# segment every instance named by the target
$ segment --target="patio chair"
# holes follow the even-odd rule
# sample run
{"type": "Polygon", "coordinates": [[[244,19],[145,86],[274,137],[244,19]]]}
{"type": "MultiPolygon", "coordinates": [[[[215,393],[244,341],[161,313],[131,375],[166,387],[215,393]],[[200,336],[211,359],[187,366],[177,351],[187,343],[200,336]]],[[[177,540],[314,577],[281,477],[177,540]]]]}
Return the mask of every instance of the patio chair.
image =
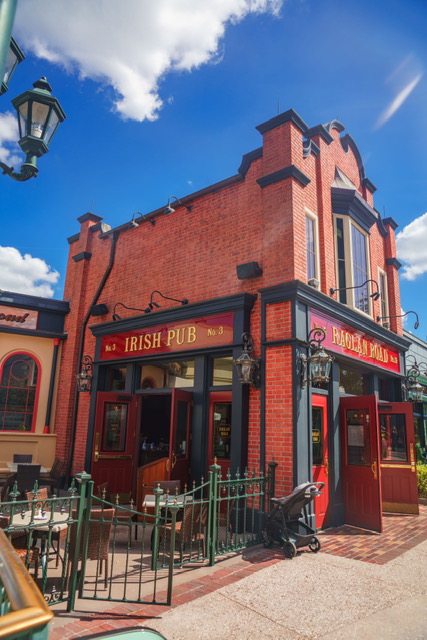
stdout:
{"type": "MultiPolygon", "coordinates": [[[[42,501],[48,500],[48,489],[45,487],[38,489],[36,496],[31,492],[26,492],[26,499],[31,502],[28,506],[30,510],[33,507],[32,502],[35,498],[37,500],[36,505],[36,512],[40,509],[45,510],[46,508],[50,509],[49,503],[44,502],[42,501]]],[[[51,531],[51,541],[57,541],[56,556],[56,567],[58,567],[60,554],[59,556],[61,543],[66,540],[68,527],[65,526],[58,531],[51,531]]]]}
{"type": "MultiPolygon", "coordinates": [[[[90,513],[90,520],[99,520],[99,522],[89,522],[88,546],[86,555],[83,561],[90,560],[99,560],[100,573],[102,576],[102,566],[104,562],[104,580],[105,588],[107,588],[109,572],[108,562],[109,558],[109,544],[115,509],[92,509],[90,513]]],[[[73,558],[75,547],[75,537],[77,525],[73,523],[71,530],[69,542],[69,551],[67,571],[67,582],[71,563],[73,558]]],[[[72,516],[74,520],[77,518],[77,510],[73,510],[72,516]]],[[[80,547],[79,559],[83,560],[82,547],[80,547]]],[[[84,536],[82,531],[82,537],[81,542],[83,546],[84,536]]]]}
{"type": "MultiPolygon", "coordinates": [[[[183,562],[183,555],[187,544],[190,548],[190,552],[194,543],[201,545],[202,551],[202,555],[205,556],[205,529],[207,517],[207,503],[193,502],[183,507],[184,514],[181,521],[176,522],[175,535],[175,543],[179,544],[180,562],[183,562]]],[[[166,542],[166,547],[171,534],[171,524],[165,524],[166,542]]]]}
{"type": "Polygon", "coordinates": [[[43,486],[48,485],[50,488],[52,494],[52,489],[55,488],[59,496],[60,483],[62,475],[65,465],[65,461],[58,458],[55,458],[54,462],[49,473],[50,474],[42,474],[40,478],[39,484],[43,486]]]}
{"type": "MultiPolygon", "coordinates": [[[[28,567],[34,564],[34,579],[38,579],[39,558],[40,560],[39,550],[37,546],[31,546],[29,550],[27,548],[27,534],[23,531],[15,531],[7,534],[16,554],[17,554],[24,564],[28,561],[28,567]]],[[[0,516],[0,528],[5,529],[9,528],[10,518],[7,516],[0,516]]]]}
{"type": "Polygon", "coordinates": [[[32,454],[14,454],[13,457],[13,462],[16,463],[32,463],[32,454]]]}
{"type": "MultiPolygon", "coordinates": [[[[130,522],[135,522],[136,518],[136,514],[131,514],[125,510],[128,508],[132,508],[130,504],[119,505],[125,508],[124,510],[117,508],[115,510],[114,520],[117,521],[117,525],[129,525],[130,522]]],[[[116,498],[112,496],[109,489],[108,482],[97,485],[97,495],[109,503],[116,504],[116,498]]],[[[135,524],[135,540],[137,540],[138,528],[135,524]]]]}
{"type": "Polygon", "coordinates": [[[153,488],[160,487],[164,493],[169,493],[170,496],[179,495],[181,492],[181,484],[180,480],[173,480],[169,481],[161,481],[153,482],[153,488]]]}
{"type": "Polygon", "coordinates": [[[16,480],[18,491],[21,495],[25,495],[27,492],[31,492],[33,490],[35,483],[39,481],[40,477],[40,464],[18,464],[17,469],[16,476],[16,480]]]}

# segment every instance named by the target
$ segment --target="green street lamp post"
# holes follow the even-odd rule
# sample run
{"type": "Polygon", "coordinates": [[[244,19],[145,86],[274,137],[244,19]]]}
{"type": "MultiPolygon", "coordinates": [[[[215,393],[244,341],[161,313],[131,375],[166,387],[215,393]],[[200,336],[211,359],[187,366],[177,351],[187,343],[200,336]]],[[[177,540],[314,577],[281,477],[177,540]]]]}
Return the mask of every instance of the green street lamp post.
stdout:
{"type": "MultiPolygon", "coordinates": [[[[25,181],[38,175],[37,159],[48,152],[50,143],[59,125],[66,117],[64,112],[59,102],[52,94],[52,89],[46,78],[42,78],[33,84],[34,89],[25,91],[11,102],[17,111],[20,136],[19,144],[26,157],[19,173],[12,168],[0,161],[0,167],[6,175],[18,181],[25,181]]],[[[0,95],[7,91],[10,79],[17,65],[24,59],[24,55],[11,35],[12,28],[16,7],[16,0],[0,0],[0,77],[2,81],[0,89],[0,95]]]]}

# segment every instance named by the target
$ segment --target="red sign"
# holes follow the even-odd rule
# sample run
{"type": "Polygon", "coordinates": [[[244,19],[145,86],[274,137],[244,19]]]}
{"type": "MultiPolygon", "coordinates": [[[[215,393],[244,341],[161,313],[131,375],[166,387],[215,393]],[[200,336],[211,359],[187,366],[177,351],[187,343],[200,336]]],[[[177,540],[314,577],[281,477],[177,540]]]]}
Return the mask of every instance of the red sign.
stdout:
{"type": "Polygon", "coordinates": [[[105,360],[148,355],[228,345],[233,343],[233,312],[227,314],[198,318],[167,325],[159,325],[152,327],[114,334],[102,337],[100,359],[105,360]]]}
{"type": "Polygon", "coordinates": [[[380,341],[356,329],[320,313],[316,312],[311,312],[311,328],[320,327],[324,329],[326,333],[325,339],[322,343],[323,347],[329,350],[334,351],[353,358],[376,365],[393,372],[400,373],[400,362],[399,351],[380,341]]]}

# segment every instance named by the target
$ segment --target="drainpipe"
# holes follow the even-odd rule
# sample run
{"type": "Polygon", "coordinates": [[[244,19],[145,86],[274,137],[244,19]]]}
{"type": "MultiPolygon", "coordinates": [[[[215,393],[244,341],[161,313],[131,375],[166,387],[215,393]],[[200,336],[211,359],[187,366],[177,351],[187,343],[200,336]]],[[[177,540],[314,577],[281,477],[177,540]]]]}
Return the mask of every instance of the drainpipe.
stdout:
{"type": "MultiPolygon", "coordinates": [[[[91,307],[96,304],[114,265],[117,241],[120,234],[120,230],[110,234],[112,238],[111,240],[110,257],[107,267],[92,301],[82,323],[79,340],[78,361],[79,371],[83,353],[86,329],[90,316],[91,307]]],[[[67,467],[67,482],[71,480],[73,460],[75,448],[75,442],[79,401],[79,394],[76,383],[74,386],[74,397],[71,430],[71,439],[67,467]]]]}
{"type": "Polygon", "coordinates": [[[48,395],[47,408],[45,422],[45,432],[49,433],[49,431],[51,416],[53,396],[56,375],[59,347],[60,341],[57,337],[54,340],[54,346],[52,360],[50,380],[49,387],[48,395]]]}

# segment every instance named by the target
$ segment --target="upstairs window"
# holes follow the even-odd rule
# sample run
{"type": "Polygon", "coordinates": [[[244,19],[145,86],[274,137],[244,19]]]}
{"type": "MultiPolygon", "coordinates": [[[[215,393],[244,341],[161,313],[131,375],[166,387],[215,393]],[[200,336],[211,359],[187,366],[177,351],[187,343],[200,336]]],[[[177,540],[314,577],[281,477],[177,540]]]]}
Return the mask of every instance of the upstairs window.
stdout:
{"type": "Polygon", "coordinates": [[[335,223],[336,241],[337,269],[338,299],[341,303],[351,306],[366,314],[370,314],[370,290],[369,283],[361,287],[369,278],[368,235],[348,217],[336,217],[335,223]]]}
{"type": "Polygon", "coordinates": [[[35,414],[36,392],[39,372],[37,363],[32,357],[24,353],[11,355],[4,363],[1,375],[0,394],[0,431],[32,431],[35,414]]]}
{"type": "MultiPolygon", "coordinates": [[[[389,314],[387,284],[387,280],[385,272],[379,269],[378,275],[378,279],[380,298],[380,311],[381,309],[380,316],[383,318],[387,318],[389,314]]],[[[382,321],[383,325],[388,323],[386,321],[382,321]]]]}
{"type": "Polygon", "coordinates": [[[319,280],[319,266],[318,262],[319,258],[318,241],[318,230],[317,217],[306,209],[306,258],[307,282],[314,279],[319,280]]]}

